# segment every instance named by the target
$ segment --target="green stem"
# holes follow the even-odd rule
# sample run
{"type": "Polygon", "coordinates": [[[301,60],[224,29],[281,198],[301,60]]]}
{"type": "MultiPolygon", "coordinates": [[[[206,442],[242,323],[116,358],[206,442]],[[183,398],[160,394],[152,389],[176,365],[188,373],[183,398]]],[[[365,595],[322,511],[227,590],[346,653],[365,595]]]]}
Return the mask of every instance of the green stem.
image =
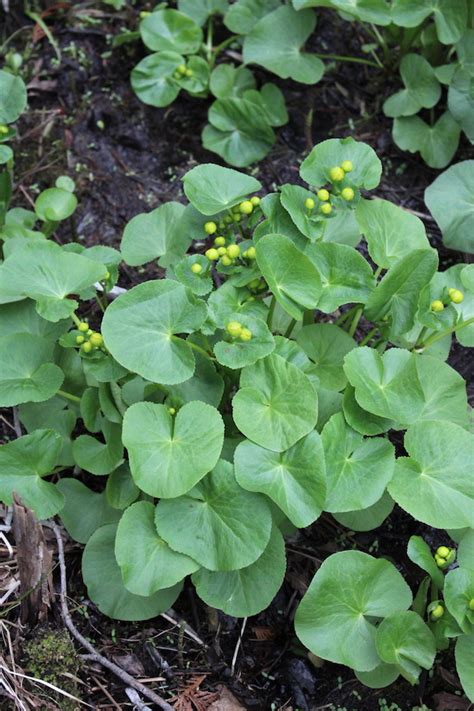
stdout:
{"type": "Polygon", "coordinates": [[[365,346],[372,338],[379,329],[377,326],[374,326],[361,341],[359,344],[359,347],[365,346]]]}
{"type": "Polygon", "coordinates": [[[390,57],[390,52],[386,42],[384,38],[375,25],[371,24],[373,32],[376,37],[379,44],[382,49],[384,55],[384,59],[387,61],[390,57]]]}
{"type": "Polygon", "coordinates": [[[71,314],[71,318],[76,326],[78,328],[81,323],[81,321],[74,312],[71,314]]]}
{"type": "Polygon", "coordinates": [[[383,267],[378,267],[374,274],[374,278],[377,280],[383,270],[383,267]]]}
{"type": "Polygon", "coordinates": [[[303,318],[303,325],[310,325],[314,323],[314,313],[312,309],[307,309],[304,311],[303,318]]]}
{"type": "Polygon", "coordinates": [[[212,61],[214,62],[217,57],[220,53],[234,42],[235,42],[238,36],[237,35],[233,35],[225,40],[221,43],[215,47],[214,47],[212,51],[214,55],[214,57],[212,61]]]}
{"type": "Polygon", "coordinates": [[[286,338],[289,338],[291,335],[296,324],[296,319],[292,318],[284,334],[285,339],[286,338]]]}
{"type": "Polygon", "coordinates": [[[359,322],[363,312],[363,306],[359,306],[356,311],[348,332],[351,337],[353,337],[357,328],[359,322]]]}
{"type": "Polygon", "coordinates": [[[451,333],[456,332],[474,323],[474,317],[467,320],[429,338],[422,346],[417,348],[417,350],[424,350],[431,345],[436,342],[440,340],[451,333]]]}
{"type": "Polygon", "coordinates": [[[81,402],[81,398],[72,394],[62,390],[58,390],[55,395],[57,395],[71,401],[76,403],[80,403],[81,402]]]}
{"type": "MultiPolygon", "coordinates": [[[[188,339],[188,340],[185,341],[192,349],[211,360],[215,360],[214,356],[210,355],[207,351],[188,339]]],[[[173,336],[171,337],[175,340],[183,340],[176,336],[173,336]]]]}
{"type": "Polygon", "coordinates": [[[214,61],[212,44],[213,40],[213,21],[211,16],[208,21],[207,34],[206,46],[205,48],[207,61],[210,65],[214,61]]]}
{"type": "Polygon", "coordinates": [[[378,69],[381,67],[377,64],[367,59],[357,57],[341,55],[329,54],[314,53],[313,56],[317,57],[323,60],[333,60],[345,62],[349,62],[362,64],[373,67],[378,69]]]}
{"type": "Polygon", "coordinates": [[[267,319],[267,324],[270,331],[272,330],[272,324],[274,312],[276,304],[276,299],[274,295],[272,295],[268,314],[267,319]]]}
{"type": "Polygon", "coordinates": [[[357,305],[352,307],[347,311],[343,313],[338,317],[334,323],[339,326],[343,324],[354,313],[358,307],[357,305]]]}

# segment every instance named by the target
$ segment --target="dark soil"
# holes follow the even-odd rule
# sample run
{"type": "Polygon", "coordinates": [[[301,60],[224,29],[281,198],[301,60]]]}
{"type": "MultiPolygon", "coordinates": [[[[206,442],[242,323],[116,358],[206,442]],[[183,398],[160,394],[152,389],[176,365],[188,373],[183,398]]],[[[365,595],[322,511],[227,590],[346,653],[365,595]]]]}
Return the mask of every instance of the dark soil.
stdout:
{"type": "MultiPolygon", "coordinates": [[[[106,244],[118,248],[124,225],[135,215],[182,196],[180,178],[197,162],[220,162],[218,157],[203,150],[199,135],[206,120],[207,102],[182,95],[171,107],[161,110],[143,106],[134,95],[128,81],[130,69],[144,54],[140,42],[111,50],[110,38],[122,28],[134,27],[139,7],[119,14],[101,3],[76,2],[45,17],[61,50],[61,63],[45,37],[33,45],[29,28],[12,43],[18,51],[27,51],[26,76],[29,82],[30,109],[21,120],[16,152],[16,204],[28,206],[40,190],[53,184],[58,175],[66,173],[76,180],[80,205],[74,223],[63,225],[58,237],[66,243],[76,234],[85,245],[106,244]]],[[[230,688],[247,709],[268,710],[274,709],[379,711],[383,699],[406,711],[424,703],[432,709],[468,709],[460,697],[451,654],[440,655],[434,675],[425,675],[416,689],[402,681],[383,691],[373,691],[359,684],[348,669],[310,659],[293,633],[293,615],[300,599],[322,559],[334,551],[353,547],[392,559],[415,589],[421,577],[405,554],[409,535],[422,534],[433,547],[447,542],[443,533],[427,529],[397,508],[379,530],[354,535],[327,516],[288,541],[288,568],[284,586],[269,609],[245,623],[206,608],[189,585],[173,608],[191,627],[202,641],[202,645],[162,618],[139,624],[118,623],[102,616],[88,600],[80,575],[80,547],[71,545],[67,555],[69,600],[75,623],[103,654],[118,661],[136,677],[161,678],[150,686],[163,695],[177,694],[196,677],[203,676],[201,688],[214,692],[220,683],[230,688]],[[233,660],[241,632],[243,638],[233,666],[233,660]]],[[[374,146],[383,162],[385,174],[376,194],[414,211],[424,220],[433,245],[439,249],[442,269],[467,257],[442,248],[439,231],[423,203],[423,192],[438,173],[426,167],[419,157],[400,152],[390,139],[391,124],[379,109],[395,80],[368,67],[349,63],[338,65],[312,88],[282,81],[291,120],[281,131],[272,153],[253,172],[268,191],[285,181],[298,182],[298,165],[312,145],[328,137],[351,135],[374,146]]],[[[337,20],[335,14],[322,11],[313,50],[338,54],[358,54],[363,35],[360,27],[337,20]]],[[[132,708],[121,683],[92,666],[80,672],[82,698],[96,708],[114,708],[110,695],[119,708],[132,708]]],[[[462,348],[455,345],[449,362],[472,384],[474,363],[462,348]]],[[[4,37],[30,21],[21,14],[20,2],[13,3],[5,25],[4,37]]],[[[126,269],[120,285],[128,287],[144,276],[126,269]]],[[[472,156],[474,151],[463,143],[453,162],[472,156]]]]}

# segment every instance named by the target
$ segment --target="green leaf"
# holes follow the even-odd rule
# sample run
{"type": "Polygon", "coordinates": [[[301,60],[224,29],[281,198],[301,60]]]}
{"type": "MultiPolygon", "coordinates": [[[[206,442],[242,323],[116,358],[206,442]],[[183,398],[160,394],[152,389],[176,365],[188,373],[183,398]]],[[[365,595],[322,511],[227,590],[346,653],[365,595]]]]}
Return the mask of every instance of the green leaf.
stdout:
{"type": "Polygon", "coordinates": [[[353,170],[348,174],[341,185],[347,184],[368,190],[373,189],[379,185],[382,169],[382,165],[375,152],[369,145],[361,142],[356,142],[352,137],[341,139],[329,139],[320,143],[314,147],[301,165],[300,172],[301,178],[309,184],[318,187],[330,182],[329,172],[332,167],[339,166],[344,160],[350,160],[353,164],[353,170]]]}
{"type": "Polygon", "coordinates": [[[472,671],[474,664],[474,632],[468,635],[463,635],[458,638],[456,642],[455,650],[456,670],[458,674],[464,691],[469,700],[472,702],[474,701],[474,681],[472,671]]]}
{"type": "Polygon", "coordinates": [[[320,80],[324,72],[324,64],[318,57],[300,50],[316,26],[316,14],[310,10],[305,10],[297,12],[288,6],[282,6],[257,21],[245,37],[243,47],[244,64],[257,63],[285,80],[289,78],[307,84],[315,84],[320,80]]]}
{"type": "Polygon", "coordinates": [[[394,507],[394,502],[386,491],[379,500],[367,508],[354,511],[344,512],[332,513],[334,519],[347,528],[357,532],[364,532],[373,530],[379,527],[391,513],[394,507]]]}
{"type": "Polygon", "coordinates": [[[105,492],[99,493],[94,492],[77,479],[67,478],[59,480],[56,488],[62,493],[65,502],[60,514],[61,521],[72,539],[85,545],[94,532],[103,525],[117,523],[121,516],[121,512],[112,508],[107,501],[105,492]]]}
{"type": "Polygon", "coordinates": [[[194,54],[198,51],[203,40],[202,31],[195,21],[183,13],[172,9],[163,9],[154,11],[140,22],[140,33],[142,40],[147,47],[154,52],[175,52],[185,54],[194,54]]]}
{"type": "Polygon", "coordinates": [[[256,88],[256,83],[254,75],[250,70],[243,66],[235,67],[234,65],[223,63],[214,68],[211,74],[209,87],[212,94],[218,99],[233,98],[242,97],[245,91],[256,88]]]}
{"type": "Polygon", "coordinates": [[[437,358],[428,355],[416,356],[417,373],[423,390],[425,403],[418,420],[444,420],[452,422],[466,429],[469,427],[467,394],[465,381],[461,375],[447,364],[437,358]]]}
{"type": "Polygon", "coordinates": [[[224,432],[224,424],[218,411],[209,405],[196,401],[185,404],[174,417],[165,405],[142,402],[134,404],[126,411],[123,426],[123,442],[129,454],[131,472],[135,482],[140,489],[155,497],[170,498],[183,495],[199,482],[216,464],[222,451],[224,432]]]}
{"type": "Polygon", "coordinates": [[[442,590],[444,586],[444,576],[442,572],[437,566],[433,556],[433,553],[428,545],[421,536],[411,536],[408,543],[407,554],[410,559],[430,576],[438,588],[442,590]]]}
{"type": "Polygon", "coordinates": [[[322,440],[324,448],[326,464],[327,493],[324,509],[330,512],[348,512],[366,508],[376,503],[382,496],[388,483],[392,478],[395,462],[395,451],[392,444],[384,438],[365,438],[350,428],[345,421],[342,413],[337,413],[331,417],[322,432],[322,440]]]}
{"type": "Polygon", "coordinates": [[[359,551],[345,551],[334,554],[325,560],[317,572],[296,613],[295,626],[297,636],[310,651],[324,659],[349,666],[358,671],[371,671],[381,663],[375,647],[376,629],[370,618],[380,618],[407,609],[413,600],[410,589],[394,566],[385,559],[376,559],[359,551]]]}
{"type": "Polygon", "coordinates": [[[105,442],[104,444],[94,437],[87,435],[80,435],[73,443],[73,456],[78,466],[82,469],[98,476],[103,476],[109,474],[121,464],[123,460],[123,449],[121,439],[121,426],[104,420],[102,426],[105,442]]]}
{"type": "Polygon", "coordinates": [[[366,686],[373,689],[377,689],[384,688],[392,684],[399,676],[398,668],[392,665],[381,664],[374,669],[368,672],[360,672],[356,671],[355,675],[358,680],[366,686]]]}
{"type": "Polygon", "coordinates": [[[44,477],[49,476],[53,471],[62,448],[62,439],[55,431],[42,429],[2,445],[0,449],[0,500],[10,506],[13,502],[13,495],[17,494],[25,506],[32,509],[39,519],[46,519],[56,514],[64,506],[64,497],[60,491],[54,484],[44,481],[44,477]]]}
{"type": "Polygon", "coordinates": [[[322,286],[322,290],[318,305],[318,309],[326,313],[331,313],[344,304],[353,302],[358,303],[365,303],[368,299],[375,286],[375,280],[370,266],[363,256],[352,247],[347,245],[328,242],[308,245],[305,250],[305,254],[309,257],[319,272],[322,286]]]}
{"type": "Polygon", "coordinates": [[[424,198],[427,206],[438,224],[443,234],[443,244],[449,248],[474,253],[474,160],[460,162],[449,168],[443,173],[426,189],[424,198]]]}
{"type": "Polygon", "coordinates": [[[70,437],[76,423],[76,412],[66,407],[67,401],[59,397],[54,397],[49,400],[38,403],[30,402],[20,405],[18,412],[20,421],[25,427],[28,434],[38,429],[50,429],[55,431],[61,436],[63,445],[60,455],[58,456],[57,465],[62,466],[74,466],[74,459],[72,455],[72,443],[70,437]]]}
{"type": "Polygon", "coordinates": [[[428,249],[429,244],[423,222],[416,216],[388,201],[379,199],[373,200],[363,200],[358,203],[356,210],[356,216],[359,227],[367,242],[369,254],[373,261],[380,267],[387,269],[394,266],[396,262],[405,257],[413,250],[428,249]]]}
{"type": "Polygon", "coordinates": [[[170,390],[171,401],[175,407],[180,407],[187,402],[198,400],[218,408],[221,401],[224,390],[224,382],[222,377],[217,373],[212,361],[198,353],[196,355],[196,368],[193,377],[186,381],[178,385],[174,385],[170,390]]]}
{"type": "Polygon", "coordinates": [[[402,59],[400,65],[400,72],[405,88],[388,98],[383,105],[384,114],[389,117],[410,116],[417,113],[423,108],[431,108],[437,104],[441,95],[441,88],[431,64],[423,56],[416,54],[406,54],[402,59]]]}
{"type": "Polygon", "coordinates": [[[462,537],[459,543],[457,554],[457,561],[461,568],[474,569],[474,529],[469,529],[462,537]]]}
{"type": "Polygon", "coordinates": [[[5,164],[12,160],[14,155],[12,150],[9,146],[5,145],[0,145],[0,166],[5,164]]]}
{"type": "Polygon", "coordinates": [[[158,591],[169,588],[183,580],[188,575],[198,570],[199,565],[189,557],[173,551],[163,539],[157,533],[154,521],[155,507],[152,503],[140,501],[129,506],[123,514],[117,529],[115,544],[115,554],[117,562],[121,570],[123,582],[128,591],[134,594],[142,596],[149,596],[158,591]]]}
{"type": "Polygon", "coordinates": [[[141,101],[148,105],[159,107],[165,107],[172,103],[178,95],[181,87],[173,76],[177,68],[185,61],[182,55],[171,51],[155,53],[147,56],[134,67],[131,73],[131,86],[141,101]]]}
{"type": "Polygon", "coordinates": [[[408,3],[404,0],[393,0],[392,19],[395,24],[404,27],[415,27],[420,24],[433,13],[438,39],[445,44],[453,44],[460,39],[467,25],[467,5],[466,0],[457,0],[454,5],[451,0],[419,0],[415,3],[408,3]]]}
{"type": "Polygon", "coordinates": [[[349,381],[355,389],[355,397],[357,402],[363,409],[389,420],[395,420],[405,424],[415,423],[424,408],[424,393],[418,376],[416,356],[405,350],[392,348],[381,356],[377,351],[368,347],[361,347],[351,351],[345,358],[344,370],[349,381]]]}
{"type": "Polygon", "coordinates": [[[367,299],[366,306],[366,315],[369,320],[377,322],[387,317],[391,318],[390,329],[390,339],[395,340],[408,331],[413,327],[422,289],[428,284],[437,270],[438,262],[438,255],[434,249],[414,249],[392,266],[367,299]]]}
{"type": "Polygon", "coordinates": [[[258,265],[273,294],[282,307],[295,319],[301,319],[304,310],[317,308],[322,288],[321,281],[318,270],[307,256],[300,252],[290,239],[281,234],[268,234],[260,239],[256,247],[258,265]]]}
{"type": "Polygon", "coordinates": [[[128,463],[125,462],[112,472],[108,477],[105,492],[108,503],[113,509],[124,510],[137,499],[140,493],[138,488],[133,481],[128,463]]]}
{"type": "Polygon", "coordinates": [[[228,281],[211,293],[208,302],[209,318],[218,328],[224,328],[234,314],[239,316],[235,319],[239,321],[244,317],[249,317],[261,320],[266,320],[268,312],[267,306],[259,300],[248,300],[249,294],[247,289],[237,288],[228,281]]]}
{"type": "Polygon", "coordinates": [[[238,204],[251,194],[260,190],[262,184],[252,177],[240,172],[214,164],[201,164],[186,173],[183,179],[183,187],[186,196],[193,206],[204,215],[211,216],[228,209],[238,204]]]}
{"type": "Polygon", "coordinates": [[[356,342],[342,329],[332,324],[313,324],[304,327],[299,331],[296,340],[315,366],[312,370],[318,377],[323,388],[339,391],[343,389],[347,382],[343,369],[344,357],[356,346],[356,342]]]}
{"type": "Polygon", "coordinates": [[[40,402],[48,400],[57,392],[64,380],[64,374],[58,366],[48,361],[52,361],[53,342],[29,333],[20,333],[0,337],[0,406],[8,407],[28,402],[40,402]]]}
{"type": "Polygon", "coordinates": [[[317,396],[307,376],[296,366],[286,361],[280,356],[271,354],[254,365],[243,369],[240,381],[240,389],[233,398],[233,417],[238,428],[248,439],[272,451],[281,452],[287,450],[316,426],[318,405],[317,396]]]}
{"type": "Polygon", "coordinates": [[[129,266],[139,266],[170,253],[181,254],[183,255],[191,242],[191,238],[180,233],[179,224],[185,209],[179,202],[167,202],[151,212],[137,215],[128,222],[124,231],[121,243],[121,253],[124,260],[129,266]]]}
{"type": "Polygon", "coordinates": [[[46,221],[58,222],[66,219],[73,214],[77,206],[77,199],[74,194],[67,190],[56,188],[50,188],[41,192],[35,202],[35,211],[37,215],[41,220],[46,221]]]}
{"type": "Polygon", "coordinates": [[[81,255],[65,251],[55,243],[47,241],[29,243],[20,251],[14,253],[6,259],[0,267],[0,302],[4,294],[16,294],[10,301],[20,300],[27,297],[36,301],[38,314],[49,321],[56,322],[69,317],[79,303],[67,296],[82,292],[97,282],[105,278],[106,271],[105,267],[81,255]]]}
{"type": "Polygon", "coordinates": [[[194,374],[195,360],[192,348],[186,341],[174,334],[183,333],[190,333],[200,328],[206,317],[206,308],[204,303],[198,300],[180,284],[174,281],[164,279],[142,283],[116,299],[107,309],[102,324],[102,332],[107,349],[120,364],[150,381],[168,385],[184,382],[194,374]]]}
{"type": "Polygon", "coordinates": [[[342,406],[345,418],[349,425],[358,432],[365,435],[375,435],[383,433],[395,427],[395,423],[391,420],[378,416],[371,412],[361,407],[355,397],[355,389],[350,383],[345,387],[342,406]]]}
{"type": "Polygon", "coordinates": [[[470,610],[470,602],[474,597],[474,569],[469,569],[457,568],[448,572],[445,579],[444,594],[445,602],[448,610],[453,616],[464,633],[468,634],[474,631],[474,610],[470,610]]]}
{"type": "Polygon", "coordinates": [[[296,526],[301,528],[310,525],[319,517],[324,507],[326,491],[325,464],[323,448],[319,434],[313,431],[301,439],[289,449],[279,454],[245,440],[237,446],[234,457],[235,475],[238,482],[244,489],[263,493],[270,497],[292,522],[296,526]]]}
{"type": "Polygon", "coordinates": [[[429,125],[418,116],[402,117],[394,119],[392,135],[395,143],[402,150],[406,150],[412,153],[420,152],[422,158],[430,167],[440,169],[446,167],[453,157],[458,147],[460,132],[460,127],[448,110],[439,118],[433,126],[429,125]]]}
{"type": "Polygon", "coordinates": [[[183,75],[178,74],[176,81],[181,88],[187,90],[191,95],[207,92],[209,83],[210,74],[210,70],[208,62],[200,56],[192,56],[188,58],[186,66],[192,73],[189,77],[187,73],[183,75]]]}
{"type": "Polygon", "coordinates": [[[261,111],[256,112],[254,102],[241,98],[230,97],[216,100],[211,106],[208,113],[209,124],[203,129],[202,138],[204,147],[220,155],[228,163],[237,167],[244,167],[261,160],[270,150],[276,139],[275,135],[265,116],[261,111]]]}
{"type": "Polygon", "coordinates": [[[27,105],[27,92],[26,87],[21,77],[17,76],[5,71],[0,70],[0,124],[7,124],[12,123],[18,119],[25,109],[27,105]]]}
{"type": "Polygon", "coordinates": [[[474,78],[466,69],[458,68],[454,74],[450,83],[448,91],[448,107],[453,117],[460,125],[462,129],[470,141],[474,143],[474,78]]]}
{"type": "Polygon", "coordinates": [[[214,351],[217,361],[228,368],[237,369],[254,364],[258,360],[270,354],[275,349],[275,343],[272,335],[265,322],[259,319],[255,319],[246,315],[242,316],[236,313],[230,315],[229,321],[237,321],[244,327],[249,329],[252,333],[252,337],[250,341],[244,342],[239,339],[223,340],[218,341],[214,347],[214,351]]]}
{"type": "Polygon", "coordinates": [[[192,577],[198,596],[209,606],[222,610],[225,614],[237,617],[246,617],[258,614],[270,604],[281,586],[284,578],[286,567],[285,547],[283,538],[277,527],[273,526],[271,536],[268,544],[261,556],[252,564],[239,570],[224,572],[214,572],[201,568],[192,577]]]}
{"type": "Polygon", "coordinates": [[[191,18],[193,21],[202,26],[211,15],[216,14],[223,14],[227,11],[228,5],[228,0],[178,0],[178,10],[191,18]]]}
{"type": "Polygon", "coordinates": [[[391,22],[391,17],[390,8],[384,0],[293,0],[293,4],[295,9],[299,10],[306,7],[321,6],[334,8],[345,15],[349,15],[363,22],[373,23],[379,25],[389,25],[391,22]]]}
{"type": "Polygon", "coordinates": [[[231,463],[220,460],[212,472],[206,477],[187,495],[173,499],[161,500],[157,506],[155,523],[159,534],[173,550],[189,556],[209,570],[227,571],[240,569],[250,565],[258,559],[265,549],[270,539],[272,520],[270,510],[263,496],[245,491],[236,483],[231,463]]]}
{"type": "Polygon", "coordinates": [[[416,519],[436,528],[460,528],[472,525],[472,509],[474,502],[474,491],[470,474],[474,449],[474,436],[456,424],[444,421],[424,421],[411,426],[405,434],[405,449],[410,457],[398,458],[395,468],[394,476],[388,487],[389,492],[396,502],[416,519]]]}
{"type": "Polygon", "coordinates": [[[413,685],[417,682],[422,668],[430,670],[433,664],[436,652],[435,639],[430,629],[416,612],[410,611],[396,612],[383,620],[377,630],[375,641],[377,652],[384,663],[395,665],[401,674],[413,685]]]}
{"type": "Polygon", "coordinates": [[[197,296],[202,296],[207,294],[213,290],[214,285],[210,274],[205,274],[209,266],[209,261],[204,255],[196,254],[186,256],[174,265],[174,274],[177,280],[190,290],[197,296]],[[191,268],[193,264],[199,264],[203,270],[199,274],[195,274],[191,268]]]}
{"type": "Polygon", "coordinates": [[[313,242],[322,238],[326,227],[330,221],[320,213],[318,209],[321,203],[316,197],[314,193],[298,185],[286,184],[281,187],[280,196],[281,204],[290,216],[294,224],[300,232],[313,242]],[[312,199],[316,204],[315,208],[309,212],[305,206],[306,199],[312,199]]]}
{"type": "Polygon", "coordinates": [[[254,26],[258,21],[269,13],[281,6],[281,0],[237,0],[229,8],[224,18],[224,24],[232,33],[239,34],[246,34],[251,31],[254,26]]]}
{"type": "Polygon", "coordinates": [[[149,597],[145,597],[132,594],[124,586],[120,569],[115,559],[114,548],[116,533],[116,524],[109,524],[96,530],[88,541],[83,554],[82,563],[82,575],[87,588],[90,599],[94,602],[102,613],[112,618],[127,621],[137,621],[149,619],[156,617],[171,607],[181,591],[182,585],[178,584],[171,588],[159,591],[149,597]]]}
{"type": "Polygon", "coordinates": [[[266,83],[261,87],[260,91],[254,90],[248,90],[244,92],[243,97],[246,101],[249,101],[255,105],[271,126],[283,126],[288,122],[289,118],[285,103],[285,99],[281,90],[274,83],[266,83]]]}

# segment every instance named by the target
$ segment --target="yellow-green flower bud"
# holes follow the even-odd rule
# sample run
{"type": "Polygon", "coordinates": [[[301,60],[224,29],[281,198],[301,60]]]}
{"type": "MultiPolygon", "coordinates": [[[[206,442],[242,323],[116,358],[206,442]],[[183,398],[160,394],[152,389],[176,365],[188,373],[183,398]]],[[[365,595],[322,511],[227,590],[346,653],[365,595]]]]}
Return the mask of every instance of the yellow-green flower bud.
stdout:
{"type": "Polygon", "coordinates": [[[474,598],[471,598],[469,602],[468,606],[470,610],[474,611],[474,598]]]}
{"type": "Polygon", "coordinates": [[[177,68],[177,70],[178,74],[182,75],[186,74],[186,65],[184,64],[180,64],[177,68]]]}
{"type": "Polygon", "coordinates": [[[172,416],[176,414],[176,409],[173,407],[169,407],[168,410],[169,414],[172,416]]]}
{"type": "Polygon", "coordinates": [[[143,19],[144,19],[152,14],[150,11],[141,11],[139,14],[140,18],[143,19]]]}
{"type": "Polygon", "coordinates": [[[310,198],[307,198],[305,201],[305,207],[309,210],[310,210],[314,209],[315,205],[315,203],[314,199],[310,198]]]}
{"type": "Polygon", "coordinates": [[[448,289],[448,294],[451,301],[456,304],[460,304],[464,299],[464,294],[460,290],[453,288],[448,289]]]}
{"type": "Polygon", "coordinates": [[[336,167],[331,168],[329,172],[329,175],[332,182],[340,182],[344,179],[345,175],[344,169],[338,166],[334,166],[336,167]]]}
{"type": "Polygon", "coordinates": [[[250,198],[250,201],[254,207],[259,206],[261,201],[261,198],[258,196],[254,196],[250,198]]]}
{"type": "Polygon", "coordinates": [[[227,254],[227,251],[226,247],[222,246],[217,248],[218,253],[221,257],[227,254]]]}
{"type": "Polygon", "coordinates": [[[205,253],[205,255],[209,261],[215,261],[219,258],[219,254],[218,251],[214,248],[209,248],[205,253]]]}
{"type": "Polygon", "coordinates": [[[434,300],[431,304],[431,310],[436,313],[442,312],[444,309],[444,305],[442,301],[440,300],[434,300]]]}
{"type": "Polygon", "coordinates": [[[237,214],[237,213],[233,215],[233,221],[238,223],[239,222],[240,222],[242,218],[241,214],[237,214]]]}
{"type": "Polygon", "coordinates": [[[225,267],[231,266],[232,262],[232,259],[227,256],[227,254],[226,254],[221,257],[221,264],[225,267]]]}
{"type": "Polygon", "coordinates": [[[191,78],[194,74],[193,70],[189,68],[186,68],[185,71],[185,75],[187,78],[191,78]]]}
{"type": "Polygon", "coordinates": [[[252,333],[249,329],[244,327],[244,329],[243,327],[239,336],[240,340],[247,342],[251,340],[252,338],[252,333]]]}
{"type": "Polygon", "coordinates": [[[225,237],[221,236],[219,236],[214,239],[214,243],[217,247],[224,246],[226,243],[225,237]]]}
{"type": "Polygon", "coordinates": [[[76,340],[75,338],[77,344],[80,345],[83,343],[84,343],[85,339],[84,336],[78,335],[80,336],[76,336],[76,340]]]}
{"type": "Polygon", "coordinates": [[[87,322],[81,322],[78,326],[78,330],[85,333],[86,332],[89,330],[89,326],[87,322]]]}
{"type": "Polygon", "coordinates": [[[235,321],[229,321],[226,326],[226,330],[228,334],[235,338],[239,337],[241,334],[243,329],[241,324],[239,322],[235,321]]]}
{"type": "Polygon", "coordinates": [[[330,194],[328,190],[326,189],[321,189],[317,191],[317,196],[319,200],[324,202],[329,200],[330,194]]]}
{"type": "Polygon", "coordinates": [[[442,568],[446,566],[448,564],[447,563],[446,559],[441,557],[436,554],[435,554],[434,558],[436,563],[439,568],[442,568]]]}
{"type": "Polygon", "coordinates": [[[246,250],[244,257],[245,256],[249,259],[255,259],[256,257],[256,249],[253,245],[246,250]]]}
{"type": "Polygon", "coordinates": [[[229,215],[226,215],[224,218],[224,222],[227,224],[229,224],[233,222],[233,218],[229,215]]]}
{"type": "Polygon", "coordinates": [[[351,172],[353,169],[353,164],[350,160],[346,160],[342,162],[341,166],[342,170],[346,173],[351,172]]]}
{"type": "Polygon", "coordinates": [[[441,546],[437,548],[436,553],[440,557],[445,559],[449,556],[450,552],[451,552],[449,548],[445,546],[441,546]]]}
{"type": "Polygon", "coordinates": [[[355,194],[353,189],[349,187],[346,187],[341,191],[341,195],[344,200],[348,201],[352,201],[354,198],[355,194]]]}
{"type": "Polygon", "coordinates": [[[251,201],[252,200],[247,200],[240,203],[239,208],[240,212],[245,215],[250,215],[253,211],[253,207],[254,207],[251,201]]]}
{"type": "Polygon", "coordinates": [[[5,125],[0,125],[0,135],[5,135],[9,133],[9,130],[7,126],[5,125]]]}
{"type": "Polygon", "coordinates": [[[101,334],[97,332],[93,332],[90,336],[89,340],[93,347],[100,347],[103,343],[103,338],[101,334]]]}
{"type": "Polygon", "coordinates": [[[191,272],[194,274],[199,275],[202,271],[202,266],[200,263],[196,262],[191,265],[191,272]]]}
{"type": "Polygon", "coordinates": [[[331,203],[326,202],[321,204],[319,210],[325,215],[329,215],[332,211],[332,206],[329,204],[331,203]]]}
{"type": "Polygon", "coordinates": [[[86,342],[82,344],[81,348],[83,352],[88,353],[90,353],[93,347],[91,343],[88,341],[86,341],[86,342]]]}
{"type": "Polygon", "coordinates": [[[240,254],[240,247],[236,244],[232,244],[227,247],[226,252],[228,257],[232,259],[233,259],[237,258],[240,254]]]}
{"type": "Polygon", "coordinates": [[[217,230],[217,226],[215,222],[211,221],[205,223],[204,228],[205,232],[210,235],[214,234],[217,230]]]}
{"type": "Polygon", "coordinates": [[[431,615],[432,620],[437,620],[441,618],[443,616],[445,611],[443,605],[439,604],[432,610],[431,615]]]}

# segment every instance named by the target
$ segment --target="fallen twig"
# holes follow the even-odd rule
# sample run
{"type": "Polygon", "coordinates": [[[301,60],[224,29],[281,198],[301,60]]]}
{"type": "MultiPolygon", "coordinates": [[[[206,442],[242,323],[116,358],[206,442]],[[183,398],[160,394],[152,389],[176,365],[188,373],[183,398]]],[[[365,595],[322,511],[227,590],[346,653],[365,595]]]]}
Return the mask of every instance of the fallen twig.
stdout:
{"type": "Polygon", "coordinates": [[[73,622],[68,609],[66,599],[67,594],[66,571],[64,552],[64,547],[60,530],[56,523],[52,523],[51,525],[56,537],[58,549],[58,555],[60,567],[60,599],[61,611],[64,623],[68,629],[75,638],[89,653],[88,658],[106,668],[123,681],[126,685],[131,687],[165,711],[173,711],[173,707],[154,692],[147,688],[118,666],[97,652],[92,645],[76,628],[73,622]]]}

